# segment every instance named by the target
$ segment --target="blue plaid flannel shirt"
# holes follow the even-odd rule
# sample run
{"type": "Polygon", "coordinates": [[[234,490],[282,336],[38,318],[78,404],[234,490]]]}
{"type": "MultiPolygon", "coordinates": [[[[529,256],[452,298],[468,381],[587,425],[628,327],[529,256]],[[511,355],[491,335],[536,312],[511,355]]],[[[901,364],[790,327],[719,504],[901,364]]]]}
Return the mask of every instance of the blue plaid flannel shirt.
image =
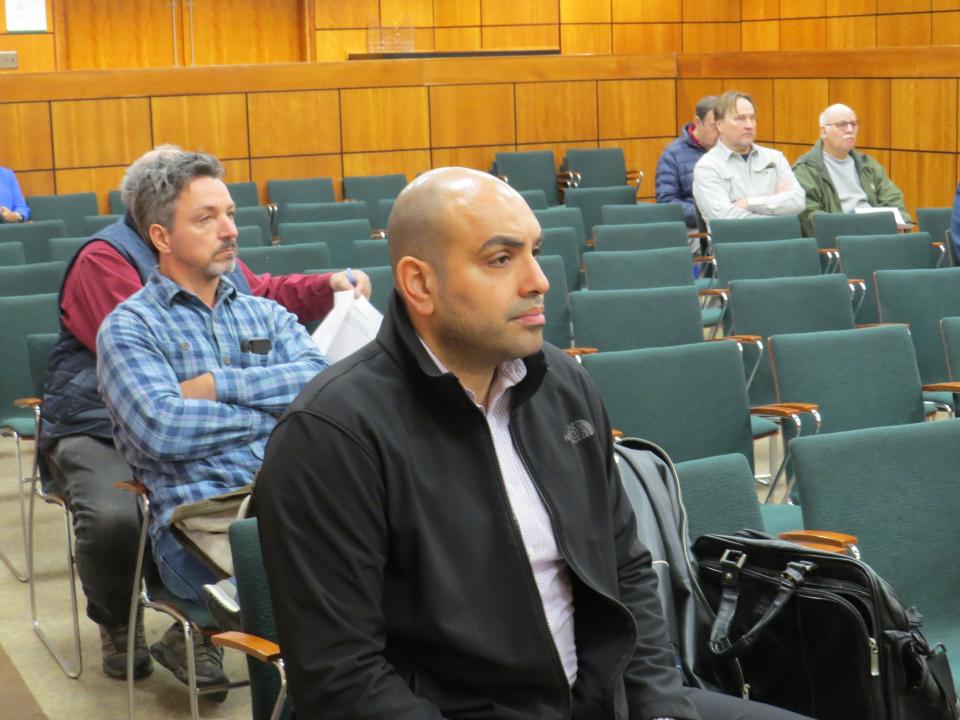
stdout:
{"type": "Polygon", "coordinates": [[[221,277],[213,309],[156,270],[142,289],[116,307],[104,321],[97,336],[97,368],[100,390],[111,416],[115,444],[151,493],[151,536],[167,525],[176,506],[194,502],[250,484],[261,463],[266,441],[279,416],[304,385],[329,364],[295,317],[274,301],[239,293],[229,280],[221,277]],[[211,371],[216,385],[217,401],[184,399],[178,383],[211,371]],[[241,352],[241,340],[268,337],[272,346],[267,354],[241,352]]]}

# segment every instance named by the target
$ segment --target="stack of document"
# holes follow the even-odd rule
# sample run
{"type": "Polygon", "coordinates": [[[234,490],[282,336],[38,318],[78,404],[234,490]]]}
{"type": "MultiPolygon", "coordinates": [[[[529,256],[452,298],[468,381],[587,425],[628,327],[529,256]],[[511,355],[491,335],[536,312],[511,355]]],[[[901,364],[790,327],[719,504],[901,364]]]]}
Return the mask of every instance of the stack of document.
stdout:
{"type": "Polygon", "coordinates": [[[356,297],[353,289],[334,292],[334,306],[312,335],[312,339],[323,354],[329,358],[331,362],[335,362],[351,354],[375,338],[384,316],[362,296],[356,297]]]}

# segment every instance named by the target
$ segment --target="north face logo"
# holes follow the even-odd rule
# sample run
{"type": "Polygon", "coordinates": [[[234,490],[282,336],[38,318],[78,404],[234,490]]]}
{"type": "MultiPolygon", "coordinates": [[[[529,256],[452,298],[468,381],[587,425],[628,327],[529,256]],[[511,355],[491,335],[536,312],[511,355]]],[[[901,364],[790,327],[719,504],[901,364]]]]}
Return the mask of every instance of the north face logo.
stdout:
{"type": "Polygon", "coordinates": [[[595,435],[595,429],[589,421],[582,419],[578,419],[568,425],[566,431],[563,436],[563,439],[572,444],[578,443],[595,435]]]}

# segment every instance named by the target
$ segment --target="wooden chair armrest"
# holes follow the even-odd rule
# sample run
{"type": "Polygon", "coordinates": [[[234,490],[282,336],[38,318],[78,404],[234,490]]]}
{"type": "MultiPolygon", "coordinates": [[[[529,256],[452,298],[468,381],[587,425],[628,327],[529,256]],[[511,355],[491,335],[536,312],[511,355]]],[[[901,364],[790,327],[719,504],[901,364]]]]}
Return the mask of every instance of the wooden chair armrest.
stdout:
{"type": "Polygon", "coordinates": [[[371,239],[386,239],[387,237],[386,231],[383,229],[376,229],[371,232],[371,239]]]}
{"type": "Polygon", "coordinates": [[[595,239],[591,237],[592,238],[587,238],[585,241],[585,245],[588,247],[596,247],[596,243],[595,239]]]}
{"type": "Polygon", "coordinates": [[[215,645],[240,651],[261,662],[272,663],[281,658],[281,652],[278,644],[259,636],[237,631],[228,631],[211,635],[211,641],[215,645]]]}
{"type": "Polygon", "coordinates": [[[128,481],[119,481],[114,483],[115,488],[128,491],[140,495],[147,495],[148,493],[146,486],[139,481],[135,480],[130,480],[128,481]]]}
{"type": "Polygon", "coordinates": [[[819,410],[819,405],[811,403],[779,403],[764,405],[749,408],[751,415],[768,415],[776,417],[790,417],[798,413],[812,412],[819,410]]]}
{"type": "Polygon", "coordinates": [[[780,539],[796,543],[808,547],[847,555],[858,556],[859,552],[856,548],[859,539],[853,535],[831,531],[811,530],[782,531],[778,536],[780,539]]]}
{"type": "Polygon", "coordinates": [[[599,352],[598,348],[586,347],[574,347],[570,348],[564,348],[563,351],[572,357],[578,357],[584,355],[593,354],[599,352]]]}
{"type": "Polygon", "coordinates": [[[933,392],[945,392],[960,393],[960,382],[944,382],[942,383],[938,383],[926,384],[922,386],[922,391],[933,392]]]}
{"type": "Polygon", "coordinates": [[[818,254],[823,255],[833,254],[837,253],[837,248],[818,248],[818,254]]]}
{"type": "Polygon", "coordinates": [[[724,338],[717,338],[720,339],[735,340],[744,343],[756,344],[762,341],[762,336],[743,334],[724,335],[724,338]]]}
{"type": "Polygon", "coordinates": [[[939,241],[933,241],[935,242],[931,242],[931,246],[942,250],[944,249],[944,243],[939,241]]]}
{"type": "Polygon", "coordinates": [[[614,439],[618,439],[623,437],[624,433],[621,430],[614,428],[612,430],[611,428],[611,433],[614,439]]]}
{"type": "Polygon", "coordinates": [[[509,179],[507,175],[498,175],[497,178],[502,181],[506,183],[509,183],[509,179]]]}
{"type": "Polygon", "coordinates": [[[30,408],[40,406],[42,403],[42,399],[37,397],[26,397],[15,399],[12,404],[19,408],[30,408]]]}
{"type": "Polygon", "coordinates": [[[862,285],[866,282],[862,279],[854,278],[848,278],[848,284],[851,285],[857,284],[862,285]]]}
{"type": "Polygon", "coordinates": [[[699,290],[700,296],[719,296],[726,297],[729,291],[725,288],[710,288],[699,290]]]}
{"type": "Polygon", "coordinates": [[[644,177],[644,171],[637,169],[639,170],[627,170],[626,176],[628,183],[626,184],[632,184],[636,187],[639,188],[641,184],[644,177]]]}
{"type": "MultiPolygon", "coordinates": [[[[714,256],[693,256],[692,260],[694,264],[699,263],[707,263],[712,262],[715,260],[714,256]]],[[[693,236],[687,236],[690,237],[695,237],[693,236]]]]}

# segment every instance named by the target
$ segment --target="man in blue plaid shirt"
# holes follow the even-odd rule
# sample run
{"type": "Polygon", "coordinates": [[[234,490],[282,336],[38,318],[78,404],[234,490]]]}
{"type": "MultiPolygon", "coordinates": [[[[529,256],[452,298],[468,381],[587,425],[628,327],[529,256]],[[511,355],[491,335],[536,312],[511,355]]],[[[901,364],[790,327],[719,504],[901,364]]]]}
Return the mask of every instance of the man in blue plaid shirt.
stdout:
{"type": "MultiPolygon", "coordinates": [[[[260,465],[266,440],[278,417],[303,386],[329,364],[295,316],[274,301],[239,292],[236,287],[237,229],[233,218],[235,206],[224,183],[221,163],[208,154],[179,151],[159,153],[142,169],[132,213],[140,232],[154,244],[159,266],[143,288],[121,304],[106,318],[96,338],[100,389],[112,419],[115,444],[150,492],[152,509],[149,528],[155,560],[165,587],[182,598],[203,603],[202,585],[218,580],[211,571],[172,536],[169,522],[176,506],[196,502],[249,485],[260,465]]],[[[185,644],[178,622],[150,649],[153,656],[186,683],[185,644]]],[[[225,682],[220,651],[203,638],[195,638],[198,685],[225,682]]]]}

